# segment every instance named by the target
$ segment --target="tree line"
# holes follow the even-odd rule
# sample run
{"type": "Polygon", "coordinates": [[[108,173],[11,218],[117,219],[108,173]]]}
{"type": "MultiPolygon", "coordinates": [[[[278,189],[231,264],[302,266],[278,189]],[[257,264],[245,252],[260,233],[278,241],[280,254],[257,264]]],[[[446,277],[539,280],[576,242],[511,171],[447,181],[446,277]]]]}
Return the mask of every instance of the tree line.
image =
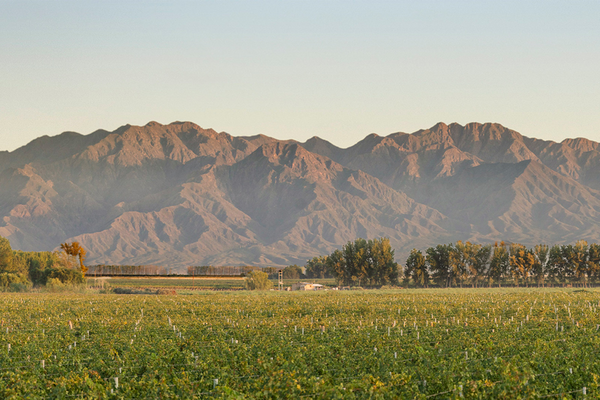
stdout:
{"type": "Polygon", "coordinates": [[[157,275],[168,275],[168,269],[162,266],[148,265],[110,265],[100,264],[89,266],[87,273],[90,276],[102,276],[106,275],[113,276],[134,276],[157,275]]]}
{"type": "Polygon", "coordinates": [[[399,285],[398,281],[400,269],[398,265],[394,260],[394,251],[391,246],[388,238],[380,238],[369,240],[360,238],[346,244],[340,250],[336,250],[329,255],[314,258],[308,261],[305,267],[305,275],[310,278],[323,278],[334,277],[340,286],[359,286],[374,287],[386,285],[399,285]]]}
{"type": "Polygon", "coordinates": [[[34,285],[40,286],[47,285],[55,286],[66,285],[75,285],[84,283],[84,276],[87,269],[84,264],[86,252],[77,242],[63,243],[59,252],[25,252],[12,250],[9,240],[0,236],[0,291],[26,291],[34,285]]]}
{"type": "MultiPolygon", "coordinates": [[[[428,287],[460,287],[467,286],[478,287],[499,285],[524,286],[537,286],[579,284],[583,286],[600,283],[600,245],[581,240],[573,244],[548,246],[544,244],[528,247],[518,243],[507,243],[481,244],[460,241],[449,244],[441,244],[427,248],[424,253],[417,249],[412,249],[403,268],[394,262],[394,252],[386,237],[372,240],[358,239],[343,246],[341,250],[336,250],[328,256],[315,257],[306,263],[303,277],[312,278],[334,277],[341,286],[368,286],[399,285],[401,277],[405,286],[428,287]]],[[[285,270],[302,271],[299,266],[289,266],[285,270]]]]}
{"type": "MultiPolygon", "coordinates": [[[[187,266],[187,274],[191,276],[244,276],[248,274],[252,271],[261,270],[261,267],[255,266],[187,266]]],[[[267,268],[263,268],[263,272],[264,270],[267,268]]]]}
{"type": "Polygon", "coordinates": [[[575,283],[585,285],[600,282],[600,245],[580,240],[574,244],[549,246],[542,244],[529,248],[521,244],[500,242],[492,245],[485,245],[459,241],[455,244],[439,245],[427,249],[424,254],[419,250],[413,249],[408,257],[404,270],[405,283],[412,283],[416,286],[423,287],[434,285],[443,287],[470,286],[487,286],[507,284],[519,286],[529,286],[562,285],[575,283]]]}

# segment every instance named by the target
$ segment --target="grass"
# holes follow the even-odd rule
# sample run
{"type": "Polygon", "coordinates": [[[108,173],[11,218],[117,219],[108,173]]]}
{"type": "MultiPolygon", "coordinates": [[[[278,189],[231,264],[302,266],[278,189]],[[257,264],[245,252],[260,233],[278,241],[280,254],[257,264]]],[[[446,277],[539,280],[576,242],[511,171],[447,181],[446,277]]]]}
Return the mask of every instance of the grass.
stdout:
{"type": "MultiPolygon", "coordinates": [[[[143,289],[148,288],[155,289],[164,288],[180,290],[239,290],[244,289],[244,278],[239,277],[188,277],[184,276],[182,277],[106,277],[98,278],[88,277],[88,285],[93,287],[102,286],[102,282],[107,283],[113,288],[136,288],[143,289]]],[[[290,287],[293,283],[307,281],[321,284],[327,286],[335,286],[335,279],[284,279],[284,287],[290,287]]],[[[277,281],[273,281],[275,289],[277,286],[277,281]]]]}
{"type": "Polygon", "coordinates": [[[102,281],[109,284],[112,288],[150,288],[189,289],[194,289],[198,290],[205,289],[225,289],[232,290],[244,288],[244,278],[194,278],[190,277],[154,278],[121,277],[117,278],[113,277],[106,277],[104,278],[88,278],[88,284],[91,286],[97,286],[102,281]]]}

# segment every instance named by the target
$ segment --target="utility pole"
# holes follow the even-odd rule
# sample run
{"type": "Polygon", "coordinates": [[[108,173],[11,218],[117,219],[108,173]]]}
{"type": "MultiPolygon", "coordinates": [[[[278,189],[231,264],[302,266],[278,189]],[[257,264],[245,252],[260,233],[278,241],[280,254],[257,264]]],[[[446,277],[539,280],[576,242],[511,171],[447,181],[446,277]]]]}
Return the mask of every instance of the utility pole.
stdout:
{"type": "Polygon", "coordinates": [[[278,289],[279,291],[283,291],[283,270],[279,270],[278,273],[278,289]]]}

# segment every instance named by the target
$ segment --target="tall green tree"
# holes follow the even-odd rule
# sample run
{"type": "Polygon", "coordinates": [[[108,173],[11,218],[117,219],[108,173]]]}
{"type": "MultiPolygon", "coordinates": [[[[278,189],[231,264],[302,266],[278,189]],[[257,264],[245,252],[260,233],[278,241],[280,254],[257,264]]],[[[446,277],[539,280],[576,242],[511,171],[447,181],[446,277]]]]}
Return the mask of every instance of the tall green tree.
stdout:
{"type": "Polygon", "coordinates": [[[327,257],[327,266],[334,276],[338,284],[346,286],[352,285],[352,281],[350,271],[346,267],[344,256],[341,250],[336,250],[327,257]]]}
{"type": "Polygon", "coordinates": [[[497,282],[500,287],[501,281],[508,273],[509,267],[509,253],[506,245],[503,241],[499,244],[496,242],[492,248],[492,254],[488,271],[487,275],[490,285],[497,282]]]}
{"type": "Polygon", "coordinates": [[[399,270],[398,265],[394,260],[394,250],[392,249],[388,238],[381,238],[368,241],[368,263],[370,269],[369,273],[370,281],[370,285],[376,286],[381,285],[398,285],[398,276],[399,270]]]}
{"type": "Polygon", "coordinates": [[[452,285],[452,271],[450,267],[450,253],[453,246],[451,245],[438,245],[435,247],[431,247],[426,250],[426,262],[429,266],[433,280],[440,285],[448,287],[452,285]]]}
{"type": "Polygon", "coordinates": [[[319,257],[315,257],[312,259],[307,261],[305,275],[309,278],[316,278],[321,279],[328,278],[332,277],[332,274],[328,267],[327,260],[328,256],[323,256],[319,257]]]}
{"type": "Polygon", "coordinates": [[[562,269],[564,273],[564,281],[571,281],[576,274],[576,271],[579,269],[577,263],[577,252],[575,248],[572,244],[567,244],[560,247],[561,250],[563,266],[562,269]]]}
{"type": "Polygon", "coordinates": [[[531,277],[535,262],[535,259],[532,251],[521,244],[513,243],[510,247],[510,258],[509,256],[510,270],[511,274],[516,285],[524,284],[528,285],[531,277]]]}
{"type": "Polygon", "coordinates": [[[547,268],[549,252],[549,246],[540,244],[534,247],[533,252],[535,261],[533,267],[532,274],[534,278],[538,285],[543,284],[547,273],[547,268]]]}
{"type": "Polygon", "coordinates": [[[471,265],[472,279],[476,286],[477,286],[485,280],[486,274],[489,267],[492,249],[492,245],[477,245],[472,248],[473,255],[471,265]]]}
{"type": "Polygon", "coordinates": [[[595,283],[599,281],[600,277],[600,245],[593,243],[589,245],[588,254],[589,274],[591,281],[595,282],[595,283]]]}
{"type": "Polygon", "coordinates": [[[574,269],[574,274],[581,284],[587,285],[590,267],[589,262],[589,247],[587,242],[583,240],[579,240],[573,247],[572,262],[574,269]]]}
{"type": "Polygon", "coordinates": [[[567,263],[563,257],[563,250],[560,245],[555,245],[550,248],[549,253],[547,265],[547,278],[553,283],[564,283],[568,274],[566,270],[567,263]]]}
{"type": "Polygon", "coordinates": [[[367,240],[360,238],[353,242],[349,242],[343,246],[342,251],[345,264],[351,278],[352,285],[359,285],[366,284],[368,280],[368,276],[367,245],[367,240]]]}
{"type": "Polygon", "coordinates": [[[357,285],[376,286],[392,284],[397,284],[398,280],[398,265],[394,261],[394,252],[387,238],[381,238],[367,241],[360,238],[352,242],[348,242],[341,250],[337,250],[327,257],[327,268],[341,285],[357,285]]]}
{"type": "Polygon", "coordinates": [[[303,277],[303,275],[301,267],[297,265],[290,265],[283,269],[283,278],[286,279],[299,279],[303,277]]]}
{"type": "Polygon", "coordinates": [[[473,260],[473,247],[470,242],[463,243],[462,241],[458,241],[451,250],[450,255],[450,265],[452,272],[453,284],[462,286],[464,282],[468,279],[472,270],[471,268],[473,260]]]}
{"type": "Polygon", "coordinates": [[[415,285],[422,287],[427,287],[429,283],[430,277],[425,260],[425,258],[420,250],[413,249],[410,254],[406,261],[405,272],[405,278],[408,279],[408,278],[412,279],[415,285]]]}
{"type": "Polygon", "coordinates": [[[1,236],[0,237],[0,272],[14,273],[18,272],[13,262],[13,251],[10,244],[9,240],[1,236]]]}

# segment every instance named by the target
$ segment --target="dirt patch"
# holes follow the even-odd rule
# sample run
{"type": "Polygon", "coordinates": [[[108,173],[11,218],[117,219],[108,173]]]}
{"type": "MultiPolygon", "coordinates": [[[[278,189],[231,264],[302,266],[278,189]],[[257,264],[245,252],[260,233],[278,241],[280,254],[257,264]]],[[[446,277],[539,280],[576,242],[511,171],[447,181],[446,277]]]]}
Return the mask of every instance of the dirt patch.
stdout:
{"type": "Polygon", "coordinates": [[[116,294],[135,294],[158,295],[177,295],[176,291],[172,289],[159,289],[155,290],[147,288],[140,289],[132,288],[115,288],[111,291],[116,294]]]}
{"type": "Polygon", "coordinates": [[[158,289],[156,292],[157,295],[175,295],[177,294],[175,290],[171,289],[158,289]]]}

